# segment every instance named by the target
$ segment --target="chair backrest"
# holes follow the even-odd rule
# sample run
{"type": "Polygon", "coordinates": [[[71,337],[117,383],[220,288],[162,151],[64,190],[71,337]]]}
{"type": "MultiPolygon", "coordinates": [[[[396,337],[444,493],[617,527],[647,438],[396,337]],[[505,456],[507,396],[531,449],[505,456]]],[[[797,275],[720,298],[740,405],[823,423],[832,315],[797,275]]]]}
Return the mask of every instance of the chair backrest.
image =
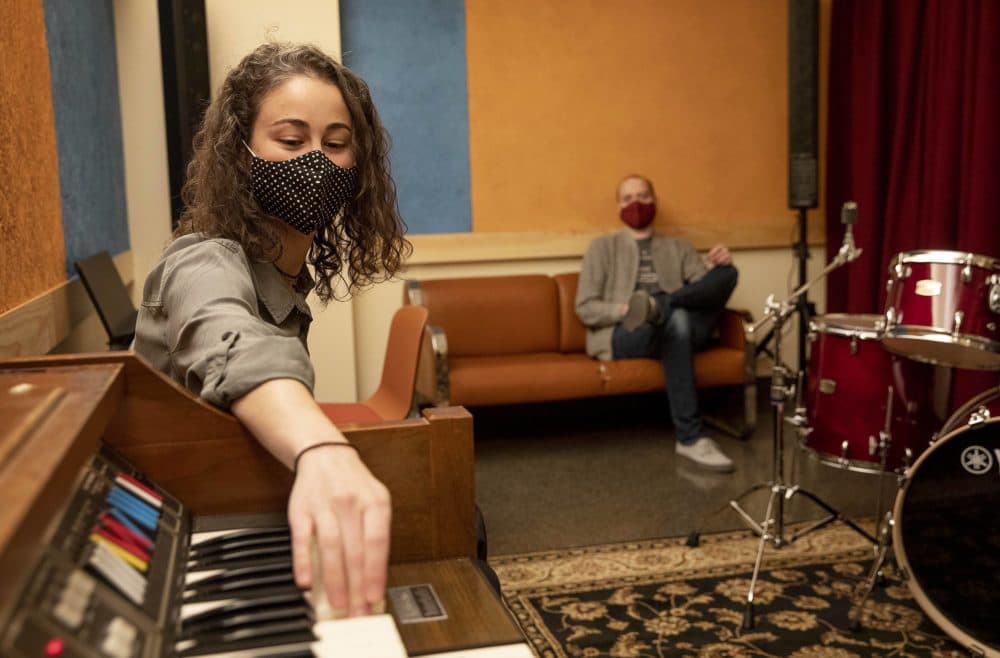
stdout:
{"type": "Polygon", "coordinates": [[[134,336],[137,312],[131,301],[128,291],[118,272],[110,255],[106,250],[76,262],[75,267],[95,307],[109,337],[109,346],[113,349],[127,349],[131,343],[134,336]]]}
{"type": "Polygon", "coordinates": [[[411,410],[422,342],[429,312],[424,306],[407,305],[398,309],[394,315],[391,323],[380,384],[378,389],[365,403],[380,415],[383,420],[400,420],[406,418],[411,410]]]}

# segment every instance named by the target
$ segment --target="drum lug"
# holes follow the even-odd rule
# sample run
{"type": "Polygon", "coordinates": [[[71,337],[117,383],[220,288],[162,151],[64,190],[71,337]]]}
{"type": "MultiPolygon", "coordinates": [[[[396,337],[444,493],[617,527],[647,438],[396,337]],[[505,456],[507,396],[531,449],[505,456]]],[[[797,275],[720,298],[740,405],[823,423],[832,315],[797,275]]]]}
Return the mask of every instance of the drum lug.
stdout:
{"type": "Polygon", "coordinates": [[[903,463],[904,470],[908,470],[912,463],[913,458],[913,454],[911,448],[907,447],[904,452],[904,465],[903,463]]]}
{"type": "Polygon", "coordinates": [[[962,281],[967,284],[972,281],[972,267],[971,262],[967,261],[965,266],[962,270],[961,275],[962,281]]]}
{"type": "Polygon", "coordinates": [[[987,421],[991,418],[990,410],[985,405],[977,408],[976,411],[971,414],[967,424],[970,426],[978,425],[987,421]]]}
{"type": "Polygon", "coordinates": [[[961,326],[964,319],[964,311],[959,310],[954,312],[953,320],[953,324],[952,335],[956,336],[961,333],[961,326]]]}
{"type": "Polygon", "coordinates": [[[851,335],[850,349],[852,356],[857,355],[858,351],[858,335],[851,335]]]}
{"type": "Polygon", "coordinates": [[[989,279],[990,287],[988,298],[989,307],[992,312],[1000,314],[1000,275],[994,274],[989,279]]]}
{"type": "Polygon", "coordinates": [[[850,461],[848,458],[848,454],[849,444],[847,440],[844,440],[841,445],[841,455],[838,459],[838,464],[845,468],[850,467],[850,461]]]}
{"type": "Polygon", "coordinates": [[[897,262],[893,269],[894,269],[894,273],[897,279],[904,279],[909,277],[912,273],[912,269],[901,262],[897,262]]]}
{"type": "Polygon", "coordinates": [[[896,312],[894,308],[891,307],[886,310],[885,315],[885,321],[884,330],[890,330],[895,326],[896,322],[896,312]]]}
{"type": "Polygon", "coordinates": [[[875,455],[878,450],[878,442],[874,435],[869,435],[869,455],[875,455]]]}

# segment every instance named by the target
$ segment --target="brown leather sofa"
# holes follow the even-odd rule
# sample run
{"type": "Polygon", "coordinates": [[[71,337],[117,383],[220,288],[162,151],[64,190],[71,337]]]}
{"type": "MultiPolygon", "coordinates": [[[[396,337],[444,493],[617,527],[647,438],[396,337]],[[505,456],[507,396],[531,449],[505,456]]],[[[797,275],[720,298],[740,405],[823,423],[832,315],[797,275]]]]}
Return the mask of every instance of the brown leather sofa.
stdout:
{"type": "MultiPolygon", "coordinates": [[[[423,305],[429,310],[427,343],[422,355],[417,394],[422,402],[437,405],[489,406],[661,391],[665,385],[660,360],[647,358],[600,361],[587,356],[585,349],[585,328],[574,311],[578,272],[555,275],[527,275],[407,281],[404,303],[423,305]]],[[[750,319],[747,312],[727,309],[720,324],[718,340],[695,356],[696,383],[699,388],[740,387],[744,395],[742,420],[732,423],[709,417],[705,420],[734,435],[751,433],[756,423],[756,394],[753,349],[744,334],[745,323],[750,319]]]]}

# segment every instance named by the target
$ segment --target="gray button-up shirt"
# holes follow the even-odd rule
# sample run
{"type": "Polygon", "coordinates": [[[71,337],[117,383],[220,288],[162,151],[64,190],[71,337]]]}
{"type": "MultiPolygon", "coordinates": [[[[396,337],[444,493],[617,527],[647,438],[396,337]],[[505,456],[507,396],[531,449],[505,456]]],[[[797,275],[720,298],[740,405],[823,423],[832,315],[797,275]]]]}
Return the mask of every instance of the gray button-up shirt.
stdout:
{"type": "Polygon", "coordinates": [[[315,375],[309,357],[306,340],[312,317],[305,297],[315,284],[305,268],[292,288],[271,263],[250,260],[238,242],[192,234],[173,240],[145,281],[141,307],[138,313],[134,350],[163,372],[201,398],[224,409],[257,386],[273,379],[288,378],[300,381],[312,391],[315,375]]]}

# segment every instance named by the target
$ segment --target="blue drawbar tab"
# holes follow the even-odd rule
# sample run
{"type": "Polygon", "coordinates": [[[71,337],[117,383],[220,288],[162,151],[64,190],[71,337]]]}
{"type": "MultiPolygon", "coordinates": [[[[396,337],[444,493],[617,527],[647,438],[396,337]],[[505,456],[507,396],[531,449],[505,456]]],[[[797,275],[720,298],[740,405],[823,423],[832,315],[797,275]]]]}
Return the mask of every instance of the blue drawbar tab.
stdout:
{"type": "Polygon", "coordinates": [[[111,511],[118,511],[122,514],[135,521],[136,523],[150,531],[155,531],[156,524],[147,517],[130,509],[123,507],[120,502],[113,501],[109,501],[109,505],[111,506],[111,511]]]}
{"type": "Polygon", "coordinates": [[[111,495],[124,498],[139,506],[143,510],[155,519],[159,517],[159,510],[145,501],[120,486],[114,486],[111,491],[111,495]]]}
{"type": "Polygon", "coordinates": [[[157,521],[157,516],[145,507],[121,493],[113,490],[108,497],[108,503],[135,520],[145,527],[152,529],[156,527],[157,521]]]}

